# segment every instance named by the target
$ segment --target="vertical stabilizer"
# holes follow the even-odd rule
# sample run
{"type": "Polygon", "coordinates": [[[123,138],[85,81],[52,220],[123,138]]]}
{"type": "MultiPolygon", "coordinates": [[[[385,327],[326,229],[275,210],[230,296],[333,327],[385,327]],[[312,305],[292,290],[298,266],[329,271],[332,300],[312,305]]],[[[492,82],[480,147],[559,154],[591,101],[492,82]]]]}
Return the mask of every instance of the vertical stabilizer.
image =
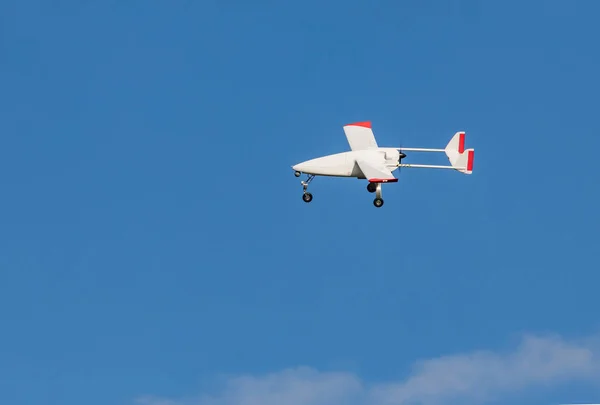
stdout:
{"type": "Polygon", "coordinates": [[[473,170],[474,156],[474,149],[466,149],[463,153],[459,155],[455,162],[453,163],[453,167],[457,170],[465,174],[472,174],[473,170]]]}
{"type": "Polygon", "coordinates": [[[454,163],[459,156],[464,153],[465,147],[465,131],[461,131],[456,133],[449,142],[444,150],[450,162],[454,167],[454,163]]]}
{"type": "Polygon", "coordinates": [[[453,168],[465,174],[471,174],[473,170],[474,154],[474,149],[469,149],[465,150],[465,134],[464,130],[459,132],[456,132],[444,150],[453,168]]]}

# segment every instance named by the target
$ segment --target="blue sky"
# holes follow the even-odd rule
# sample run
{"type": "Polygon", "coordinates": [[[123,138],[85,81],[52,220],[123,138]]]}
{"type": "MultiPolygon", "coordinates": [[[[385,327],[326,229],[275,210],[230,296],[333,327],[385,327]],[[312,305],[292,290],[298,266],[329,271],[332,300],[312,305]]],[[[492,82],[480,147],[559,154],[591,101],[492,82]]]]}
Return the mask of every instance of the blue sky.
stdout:
{"type": "MultiPolygon", "coordinates": [[[[599,380],[597,231],[600,227],[597,154],[600,149],[598,15],[600,4],[590,1],[487,2],[481,1],[372,2],[348,0],[290,2],[262,1],[117,1],[107,2],[8,0],[0,3],[0,166],[2,193],[0,204],[0,402],[13,405],[54,404],[118,405],[349,404],[430,404],[476,403],[547,404],[600,401],[599,380]],[[380,146],[443,147],[457,130],[467,131],[467,147],[476,148],[474,175],[442,171],[402,170],[399,183],[384,186],[385,207],[376,210],[362,180],[318,178],[311,183],[312,204],[302,202],[302,189],[290,166],[303,160],[348,149],[342,125],[370,119],[380,146]]],[[[409,156],[406,161],[444,164],[444,156],[409,156]]]]}

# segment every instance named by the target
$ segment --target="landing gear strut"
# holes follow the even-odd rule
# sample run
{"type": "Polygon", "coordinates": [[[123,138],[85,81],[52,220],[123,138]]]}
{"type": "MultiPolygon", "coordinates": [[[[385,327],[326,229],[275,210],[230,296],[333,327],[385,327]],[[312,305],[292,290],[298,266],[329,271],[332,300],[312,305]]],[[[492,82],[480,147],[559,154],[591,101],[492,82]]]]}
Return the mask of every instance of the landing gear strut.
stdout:
{"type": "MultiPolygon", "coordinates": [[[[376,197],[373,202],[374,206],[378,208],[382,207],[384,203],[384,201],[382,198],[381,183],[377,183],[375,186],[376,197]]],[[[369,186],[374,185],[374,183],[369,183],[369,186]]]]}
{"type": "Polygon", "coordinates": [[[307,203],[311,202],[313,198],[312,194],[311,193],[307,191],[308,185],[314,178],[316,176],[314,175],[309,174],[306,181],[301,181],[301,183],[303,187],[303,194],[302,199],[307,203]]]}

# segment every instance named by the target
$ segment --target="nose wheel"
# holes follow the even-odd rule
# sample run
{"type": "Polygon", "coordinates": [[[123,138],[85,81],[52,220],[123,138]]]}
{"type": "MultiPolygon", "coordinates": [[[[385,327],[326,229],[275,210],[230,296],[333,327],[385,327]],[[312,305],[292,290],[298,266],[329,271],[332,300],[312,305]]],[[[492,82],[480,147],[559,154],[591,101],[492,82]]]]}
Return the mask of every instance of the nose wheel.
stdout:
{"type": "Polygon", "coordinates": [[[307,191],[309,183],[314,179],[315,175],[306,175],[308,176],[306,181],[301,181],[302,187],[303,185],[303,194],[302,198],[304,202],[308,203],[312,201],[313,197],[311,193],[307,191]]]}

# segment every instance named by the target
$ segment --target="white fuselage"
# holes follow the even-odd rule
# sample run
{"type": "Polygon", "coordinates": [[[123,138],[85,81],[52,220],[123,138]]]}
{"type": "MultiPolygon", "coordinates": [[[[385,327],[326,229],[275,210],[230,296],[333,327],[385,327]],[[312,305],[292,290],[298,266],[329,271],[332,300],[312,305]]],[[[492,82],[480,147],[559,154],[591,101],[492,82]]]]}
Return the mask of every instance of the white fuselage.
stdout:
{"type": "Polygon", "coordinates": [[[400,155],[398,150],[394,148],[376,148],[367,150],[351,151],[333,154],[313,159],[294,165],[292,170],[308,174],[324,176],[347,177],[355,177],[361,179],[366,178],[355,161],[360,158],[368,158],[368,156],[373,154],[380,155],[384,155],[386,167],[393,171],[397,168],[398,161],[400,155]]]}

